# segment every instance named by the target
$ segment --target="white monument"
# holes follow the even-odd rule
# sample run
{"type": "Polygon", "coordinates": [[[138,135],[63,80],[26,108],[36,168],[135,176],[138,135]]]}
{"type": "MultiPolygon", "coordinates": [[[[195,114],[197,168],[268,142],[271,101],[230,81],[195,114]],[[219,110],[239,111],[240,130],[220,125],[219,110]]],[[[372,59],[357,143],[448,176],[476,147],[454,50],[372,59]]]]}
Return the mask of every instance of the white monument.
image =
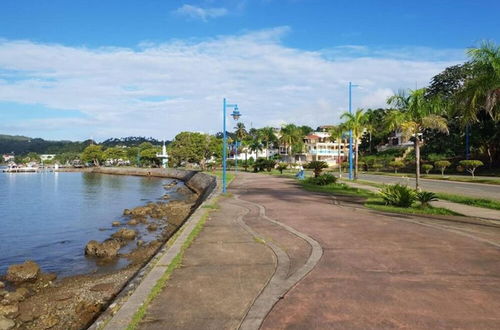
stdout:
{"type": "Polygon", "coordinates": [[[157,154],[156,156],[161,159],[162,159],[162,166],[163,168],[167,168],[168,164],[168,155],[166,151],[165,141],[163,141],[162,152],[161,154],[157,154]]]}

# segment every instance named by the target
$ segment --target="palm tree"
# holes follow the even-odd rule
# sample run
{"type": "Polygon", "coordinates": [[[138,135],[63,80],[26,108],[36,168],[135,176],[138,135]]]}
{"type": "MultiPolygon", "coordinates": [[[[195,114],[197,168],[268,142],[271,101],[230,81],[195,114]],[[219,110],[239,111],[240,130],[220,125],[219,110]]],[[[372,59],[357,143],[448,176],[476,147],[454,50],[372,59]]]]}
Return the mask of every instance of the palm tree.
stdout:
{"type": "Polygon", "coordinates": [[[235,154],[236,152],[236,162],[237,162],[239,150],[240,149],[239,142],[241,143],[243,140],[248,134],[247,132],[244,124],[240,122],[238,122],[236,126],[235,128],[234,126],[235,131],[236,143],[235,154]]]}
{"type": "Polygon", "coordinates": [[[287,156],[291,156],[292,150],[292,146],[295,145],[299,144],[302,140],[303,137],[300,128],[293,124],[288,124],[284,126],[283,126],[280,132],[281,134],[279,138],[279,142],[283,144],[285,147],[287,156]]]}
{"type": "Polygon", "coordinates": [[[457,93],[456,98],[457,105],[464,112],[464,121],[469,123],[477,120],[477,115],[482,109],[490,114],[493,119],[500,120],[500,47],[491,42],[483,42],[479,48],[472,48],[468,50],[468,54],[471,59],[472,67],[471,77],[465,81],[463,88],[457,93]]]}
{"type": "Polygon", "coordinates": [[[388,98],[387,103],[397,108],[389,111],[387,119],[390,129],[400,129],[405,136],[414,138],[414,143],[416,172],[416,190],[419,190],[420,168],[420,140],[419,136],[423,134],[424,129],[434,129],[443,132],[448,133],[447,120],[441,116],[446,107],[441,99],[437,97],[433,98],[426,98],[426,88],[410,91],[408,95],[403,92],[401,92],[388,98]]]}
{"type": "Polygon", "coordinates": [[[369,152],[372,153],[372,135],[375,130],[376,124],[377,119],[378,119],[375,113],[372,109],[368,109],[365,113],[365,129],[366,131],[369,135],[369,152]]]}
{"type": "Polygon", "coordinates": [[[330,140],[333,142],[337,142],[338,152],[339,176],[340,177],[342,177],[342,166],[341,151],[340,146],[342,142],[346,129],[341,125],[338,125],[333,127],[329,130],[330,136],[330,140]]]}
{"type": "Polygon", "coordinates": [[[345,119],[346,120],[343,125],[346,129],[352,131],[353,138],[355,143],[355,148],[354,152],[355,158],[355,164],[354,179],[357,179],[358,175],[358,150],[359,140],[363,133],[366,123],[366,119],[365,114],[363,109],[357,109],[354,114],[347,112],[341,115],[341,119],[345,119]]]}
{"type": "Polygon", "coordinates": [[[245,127],[244,123],[238,122],[236,126],[235,128],[234,126],[236,138],[238,141],[242,141],[247,135],[248,134],[245,127]]]}
{"type": "Polygon", "coordinates": [[[255,138],[251,140],[250,139],[248,147],[251,152],[255,152],[256,156],[256,160],[258,158],[257,156],[258,152],[263,150],[263,145],[261,141],[257,138],[255,138]]]}
{"type": "Polygon", "coordinates": [[[265,128],[261,128],[258,132],[258,135],[263,143],[265,143],[266,149],[266,159],[270,158],[269,157],[269,145],[277,140],[276,136],[272,127],[263,127],[265,128]]]}

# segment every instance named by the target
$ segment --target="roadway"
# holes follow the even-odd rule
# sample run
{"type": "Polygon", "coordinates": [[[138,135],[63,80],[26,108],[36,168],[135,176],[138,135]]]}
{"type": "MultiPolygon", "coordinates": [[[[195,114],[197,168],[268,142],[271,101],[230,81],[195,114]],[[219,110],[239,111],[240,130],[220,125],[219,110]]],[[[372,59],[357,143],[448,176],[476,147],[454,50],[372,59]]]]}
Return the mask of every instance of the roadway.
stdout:
{"type": "MultiPolygon", "coordinates": [[[[459,195],[478,198],[485,198],[497,200],[500,200],[500,185],[473,183],[450,181],[426,179],[420,179],[420,185],[422,190],[459,195]]],[[[405,183],[411,186],[415,185],[415,178],[389,176],[368,174],[360,174],[359,177],[360,180],[370,181],[378,183],[390,184],[401,183],[405,183]]]]}

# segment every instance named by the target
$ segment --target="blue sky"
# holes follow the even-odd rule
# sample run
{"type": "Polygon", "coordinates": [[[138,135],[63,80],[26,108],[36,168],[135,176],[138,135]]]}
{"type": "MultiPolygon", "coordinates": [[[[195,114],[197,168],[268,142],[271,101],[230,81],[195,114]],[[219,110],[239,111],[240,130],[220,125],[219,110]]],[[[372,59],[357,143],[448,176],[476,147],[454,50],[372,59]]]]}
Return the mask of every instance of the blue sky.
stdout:
{"type": "Polygon", "coordinates": [[[224,96],[239,104],[247,126],[278,125],[287,122],[315,125],[338,122],[339,114],[346,110],[346,83],[351,79],[362,85],[355,93],[355,107],[381,107],[386,97],[399,88],[424,87],[431,77],[445,67],[465,60],[464,50],[486,39],[498,42],[500,1],[333,1],[329,0],[165,1],[122,1],[1,0],[0,8],[0,133],[29,135],[57,139],[82,139],[93,136],[100,140],[113,136],[142,135],[171,138],[181,130],[195,130],[213,133],[220,129],[220,100],[224,96]]]}

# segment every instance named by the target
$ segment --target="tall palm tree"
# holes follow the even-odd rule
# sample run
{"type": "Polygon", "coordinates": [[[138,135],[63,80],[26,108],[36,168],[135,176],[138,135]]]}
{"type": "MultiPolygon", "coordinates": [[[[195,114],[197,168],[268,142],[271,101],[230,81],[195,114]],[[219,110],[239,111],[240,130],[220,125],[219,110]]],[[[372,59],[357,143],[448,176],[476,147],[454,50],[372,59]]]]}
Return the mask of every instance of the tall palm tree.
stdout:
{"type": "Polygon", "coordinates": [[[333,142],[337,142],[338,152],[338,157],[339,173],[339,177],[342,177],[342,164],[341,151],[340,146],[343,140],[344,135],[346,130],[344,126],[342,125],[338,125],[333,127],[329,129],[330,136],[330,140],[333,142]]]}
{"type": "Polygon", "coordinates": [[[270,158],[269,157],[269,145],[277,141],[276,134],[275,136],[274,129],[271,127],[265,127],[260,129],[259,130],[258,135],[263,143],[265,144],[266,148],[266,159],[270,158]]]}
{"type": "Polygon", "coordinates": [[[287,124],[281,128],[279,140],[280,144],[281,142],[285,147],[287,156],[291,156],[292,152],[292,147],[295,145],[299,144],[302,140],[303,136],[302,137],[302,132],[300,128],[293,124],[287,124]]]}
{"type": "Polygon", "coordinates": [[[471,59],[472,69],[471,77],[465,81],[462,89],[457,93],[456,98],[457,104],[464,114],[464,121],[469,123],[477,120],[477,115],[482,109],[490,114],[493,119],[500,120],[500,47],[491,42],[483,42],[479,48],[472,48],[468,50],[468,54],[471,59]]]}
{"type": "Polygon", "coordinates": [[[257,156],[258,152],[263,150],[263,145],[259,138],[255,138],[251,140],[250,139],[248,147],[251,152],[255,152],[256,156],[256,158],[258,158],[257,156]]]}
{"type": "Polygon", "coordinates": [[[441,98],[426,98],[426,88],[411,90],[408,94],[401,92],[388,98],[387,103],[397,109],[389,110],[387,118],[388,124],[391,129],[400,129],[405,136],[414,138],[414,142],[416,173],[416,190],[419,190],[420,168],[420,146],[421,142],[419,137],[425,129],[434,129],[443,132],[448,133],[447,120],[441,115],[446,108],[441,98]]]}
{"type": "Polygon", "coordinates": [[[368,109],[365,113],[365,129],[366,131],[369,135],[369,152],[372,153],[372,135],[375,130],[377,117],[375,113],[372,109],[368,109]]]}
{"type": "Polygon", "coordinates": [[[234,128],[235,129],[236,145],[235,151],[236,155],[236,161],[237,163],[238,155],[240,147],[238,144],[242,142],[243,140],[248,134],[247,132],[244,124],[240,122],[238,122],[234,128]]]}
{"type": "Polygon", "coordinates": [[[343,126],[348,130],[352,131],[352,133],[355,145],[354,156],[355,154],[355,164],[354,179],[358,179],[358,154],[359,140],[363,134],[366,123],[366,119],[365,114],[363,109],[357,109],[355,113],[353,114],[346,112],[341,115],[341,119],[345,119],[343,126]]]}
{"type": "Polygon", "coordinates": [[[248,133],[244,124],[245,123],[238,122],[234,128],[235,130],[236,139],[239,141],[241,141],[246,137],[248,133]]]}

